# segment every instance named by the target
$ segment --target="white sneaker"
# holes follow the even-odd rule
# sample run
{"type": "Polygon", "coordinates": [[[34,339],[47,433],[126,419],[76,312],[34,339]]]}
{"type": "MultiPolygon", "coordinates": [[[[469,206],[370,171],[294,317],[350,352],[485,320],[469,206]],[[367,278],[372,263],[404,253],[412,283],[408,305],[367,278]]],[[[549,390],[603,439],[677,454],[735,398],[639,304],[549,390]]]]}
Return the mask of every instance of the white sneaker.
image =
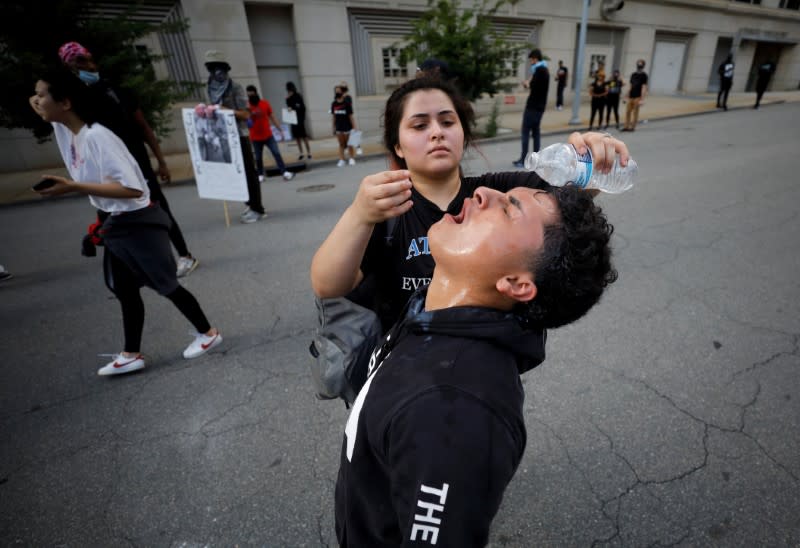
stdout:
{"type": "Polygon", "coordinates": [[[117,375],[131,372],[143,369],[145,366],[145,362],[141,354],[137,354],[131,358],[127,358],[119,354],[113,354],[113,360],[97,371],[98,375],[103,376],[117,375]]]}
{"type": "Polygon", "coordinates": [[[188,275],[199,265],[199,261],[193,257],[179,257],[177,261],[177,270],[176,275],[178,278],[183,277],[188,275]]]}
{"type": "Polygon", "coordinates": [[[267,213],[260,213],[250,210],[241,216],[240,222],[244,224],[249,224],[254,223],[258,221],[267,217],[267,213]]]}
{"type": "Polygon", "coordinates": [[[263,182],[264,180],[264,175],[259,175],[258,178],[259,182],[263,182]]]}
{"type": "Polygon", "coordinates": [[[348,161],[348,163],[351,167],[352,166],[356,165],[355,159],[354,158],[350,158],[348,161]]]}
{"type": "Polygon", "coordinates": [[[285,171],[282,176],[283,176],[284,180],[288,181],[292,180],[295,176],[295,174],[289,171],[285,171]]]}
{"type": "Polygon", "coordinates": [[[358,156],[362,156],[363,155],[363,151],[361,147],[360,146],[356,148],[356,153],[358,156]]]}
{"type": "Polygon", "coordinates": [[[337,167],[344,167],[346,164],[345,160],[341,159],[337,162],[337,167]]]}
{"type": "Polygon", "coordinates": [[[247,206],[242,212],[240,215],[240,218],[244,218],[251,210],[249,206],[247,206]]]}
{"type": "Polygon", "coordinates": [[[183,352],[183,357],[187,359],[197,358],[222,343],[222,336],[218,331],[217,334],[212,336],[208,336],[200,333],[195,334],[195,338],[183,352]]]}

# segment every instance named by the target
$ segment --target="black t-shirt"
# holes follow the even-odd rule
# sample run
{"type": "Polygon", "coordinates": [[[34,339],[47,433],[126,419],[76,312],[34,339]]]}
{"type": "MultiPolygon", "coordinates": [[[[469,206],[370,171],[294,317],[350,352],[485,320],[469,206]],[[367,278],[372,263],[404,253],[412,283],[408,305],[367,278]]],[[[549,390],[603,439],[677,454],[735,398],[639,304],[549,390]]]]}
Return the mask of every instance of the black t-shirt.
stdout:
{"type": "Polygon", "coordinates": [[[108,128],[122,140],[137,163],[146,179],[150,180],[154,175],[144,141],[144,135],[135,118],[135,114],[139,107],[138,102],[133,95],[112,85],[103,79],[97,83],[88,87],[99,123],[108,128]]]}
{"type": "Polygon", "coordinates": [[[642,87],[648,83],[648,76],[644,71],[638,72],[639,71],[632,73],[630,80],[630,84],[631,86],[629,94],[629,98],[636,98],[641,97],[642,93],[642,87]]]}
{"type": "Polygon", "coordinates": [[[568,70],[566,67],[562,67],[557,70],[558,85],[561,86],[565,86],[567,82],[568,70]]]}
{"type": "Polygon", "coordinates": [[[441,219],[445,213],[456,215],[462,210],[464,199],[471,196],[476,188],[483,186],[504,192],[516,187],[549,188],[548,184],[533,172],[503,172],[463,178],[457,195],[444,211],[421,195],[412,187],[413,208],[396,219],[391,236],[387,237],[387,223],[376,224],[361,264],[361,269],[365,276],[365,283],[354,291],[349,298],[376,311],[386,332],[397,321],[407,301],[416,290],[429,284],[435,264],[429,250],[427,234],[430,226],[441,219]]]}
{"type": "Polygon", "coordinates": [[[619,96],[621,89],[622,85],[622,81],[617,78],[613,78],[605,83],[607,87],[609,96],[619,96]]]}
{"type": "Polygon", "coordinates": [[[286,98],[286,103],[287,107],[291,108],[296,113],[298,124],[296,125],[303,125],[306,113],[306,109],[303,98],[300,94],[295,92],[290,96],[286,98]]]}
{"type": "Polygon", "coordinates": [[[592,99],[602,99],[605,97],[598,97],[606,92],[606,83],[602,82],[598,84],[596,80],[591,86],[592,92],[592,99]]]}
{"type": "Polygon", "coordinates": [[[544,66],[538,66],[534,72],[529,85],[530,89],[529,97],[526,102],[526,110],[540,111],[544,111],[546,107],[547,97],[550,80],[548,69],[544,66]]]}
{"type": "Polygon", "coordinates": [[[331,106],[331,110],[334,116],[334,121],[335,131],[347,132],[353,129],[349,116],[353,114],[352,104],[346,101],[341,103],[334,101],[331,106]]]}

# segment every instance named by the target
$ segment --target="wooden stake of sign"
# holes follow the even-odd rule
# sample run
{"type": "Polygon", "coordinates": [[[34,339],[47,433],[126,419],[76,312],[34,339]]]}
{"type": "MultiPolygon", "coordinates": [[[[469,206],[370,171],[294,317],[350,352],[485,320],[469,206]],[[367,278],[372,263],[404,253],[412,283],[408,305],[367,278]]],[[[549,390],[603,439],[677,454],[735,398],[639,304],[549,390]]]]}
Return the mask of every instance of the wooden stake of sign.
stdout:
{"type": "Polygon", "coordinates": [[[224,209],[224,213],[226,225],[226,228],[230,228],[230,219],[228,205],[226,200],[223,200],[224,209]]]}

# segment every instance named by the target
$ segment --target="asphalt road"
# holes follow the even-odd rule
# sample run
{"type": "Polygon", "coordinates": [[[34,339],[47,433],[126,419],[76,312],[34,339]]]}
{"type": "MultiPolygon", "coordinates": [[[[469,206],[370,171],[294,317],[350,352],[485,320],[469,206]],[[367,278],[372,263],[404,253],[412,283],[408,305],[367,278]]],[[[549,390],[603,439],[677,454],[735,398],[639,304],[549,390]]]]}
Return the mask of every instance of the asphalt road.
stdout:
{"type": "MultiPolygon", "coordinates": [[[[96,355],[121,350],[121,323],[118,305],[103,286],[100,259],[79,256],[80,239],[93,214],[85,198],[0,208],[1,262],[16,276],[0,286],[0,542],[4,546],[290,546],[333,546],[333,491],[346,412],[342,403],[315,401],[307,374],[308,343],[316,318],[307,275],[311,255],[354,194],[361,177],[386,166],[374,158],[351,168],[322,167],[287,183],[275,178],[263,184],[269,218],[257,224],[225,227],[222,203],[197,199],[193,185],[166,188],[167,197],[201,266],[185,282],[226,337],[222,348],[192,362],[180,358],[191,327],[167,301],[145,290],[147,313],[143,346],[149,366],[140,374],[102,379],[95,370],[107,360],[96,355]],[[301,192],[304,187],[331,184],[329,191],[301,192]]],[[[619,280],[586,319],[549,334],[547,362],[525,375],[528,448],[493,527],[492,546],[797,546],[800,542],[800,226],[797,196],[797,133],[800,105],[789,104],[650,123],[625,136],[641,168],[638,188],[621,196],[600,198],[616,226],[615,247],[619,280]]],[[[467,172],[507,170],[518,151],[517,141],[486,145],[466,163],[467,172]]]]}

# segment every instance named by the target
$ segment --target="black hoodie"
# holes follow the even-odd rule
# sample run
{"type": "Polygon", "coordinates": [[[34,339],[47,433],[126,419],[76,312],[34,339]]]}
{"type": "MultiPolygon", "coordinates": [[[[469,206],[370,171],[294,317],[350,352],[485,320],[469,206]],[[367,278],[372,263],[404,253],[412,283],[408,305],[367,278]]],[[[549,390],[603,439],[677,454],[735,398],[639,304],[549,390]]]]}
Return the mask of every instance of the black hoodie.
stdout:
{"type": "Polygon", "coordinates": [[[336,491],[336,533],[341,547],[423,546],[454,547],[483,546],[487,542],[490,525],[502,499],[503,492],[516,471],[526,444],[523,408],[524,395],[519,375],[544,360],[544,336],[542,330],[526,330],[514,314],[486,308],[458,307],[429,312],[423,310],[427,288],[413,295],[402,317],[373,355],[369,378],[356,400],[346,427],[336,491]]]}

